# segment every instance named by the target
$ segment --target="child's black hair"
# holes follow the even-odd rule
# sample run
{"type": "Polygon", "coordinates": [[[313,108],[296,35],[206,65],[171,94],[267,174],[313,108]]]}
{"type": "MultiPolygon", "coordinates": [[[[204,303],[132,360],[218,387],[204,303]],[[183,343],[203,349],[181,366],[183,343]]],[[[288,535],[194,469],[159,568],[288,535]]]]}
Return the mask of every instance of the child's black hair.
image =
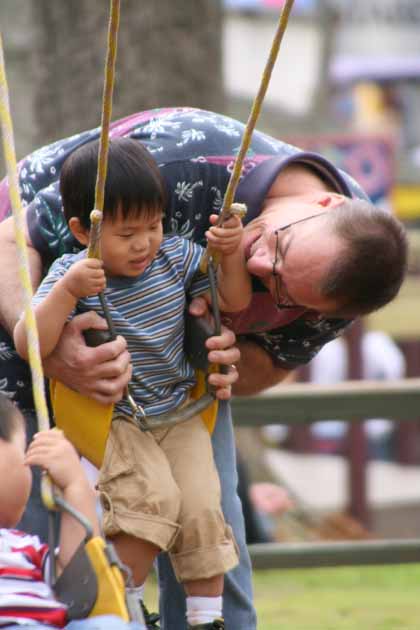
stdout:
{"type": "Polygon", "coordinates": [[[17,407],[2,393],[0,393],[0,439],[5,441],[10,442],[18,428],[24,425],[23,418],[17,407]]]}
{"type": "MultiPolygon", "coordinates": [[[[119,211],[124,219],[130,216],[144,214],[149,217],[164,210],[165,201],[165,187],[156,163],[147,150],[138,140],[127,138],[117,138],[110,141],[104,201],[104,219],[116,220],[119,211]]],[[[80,147],[65,160],[60,174],[60,189],[65,216],[67,221],[72,217],[78,217],[83,228],[90,229],[90,213],[94,208],[95,188],[97,173],[99,141],[92,141],[80,147]]]]}

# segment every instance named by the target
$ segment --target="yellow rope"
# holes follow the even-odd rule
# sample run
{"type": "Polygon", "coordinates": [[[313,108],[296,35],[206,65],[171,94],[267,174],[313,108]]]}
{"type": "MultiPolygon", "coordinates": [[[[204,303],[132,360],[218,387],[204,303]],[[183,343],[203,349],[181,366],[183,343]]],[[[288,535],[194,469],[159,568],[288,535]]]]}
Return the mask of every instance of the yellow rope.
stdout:
{"type": "MultiPolygon", "coordinates": [[[[8,88],[5,69],[2,38],[0,34],[0,113],[4,153],[9,183],[10,199],[13,212],[19,265],[19,272],[23,293],[25,324],[27,330],[29,361],[32,377],[32,383],[35,407],[38,419],[38,426],[41,431],[49,428],[49,418],[45,392],[45,388],[36,322],[32,306],[32,287],[29,268],[29,260],[25,237],[25,219],[19,192],[17,166],[12,124],[9,103],[8,88]]],[[[112,101],[120,10],[120,0],[111,0],[110,18],[108,32],[108,45],[105,70],[105,76],[103,96],[103,104],[97,178],[95,192],[95,208],[100,211],[95,213],[94,223],[98,227],[94,231],[98,235],[102,215],[109,143],[109,129],[112,110],[112,101]]],[[[99,256],[99,236],[92,239],[93,248],[89,247],[89,256],[99,256]]]]}
{"type": "MultiPolygon", "coordinates": [[[[265,95],[270,81],[272,72],[277,58],[281,42],[287,26],[290,13],[293,6],[294,0],[285,0],[280,16],[269,54],[261,79],[259,88],[254,100],[248,120],[246,124],[239,151],[237,155],[224,197],[222,208],[218,220],[217,224],[221,225],[229,213],[232,205],[241,174],[244,159],[249,148],[256,123],[260,114],[265,95]]],[[[201,262],[201,268],[205,273],[207,266],[207,261],[209,256],[213,257],[213,261],[217,264],[217,257],[212,254],[211,250],[208,246],[206,253],[201,262]]]]}
{"type": "MultiPolygon", "coordinates": [[[[25,236],[25,218],[19,193],[18,174],[5,68],[2,39],[0,33],[0,114],[4,153],[9,183],[9,191],[14,220],[19,266],[19,274],[22,287],[25,324],[28,341],[28,351],[32,380],[32,386],[39,430],[47,430],[50,426],[45,390],[45,384],[40,353],[38,332],[32,304],[32,287],[29,266],[29,259],[25,236]]],[[[100,228],[102,217],[109,142],[109,130],[112,108],[112,100],[120,9],[120,0],[111,0],[104,88],[97,178],[95,190],[95,206],[97,210],[92,212],[93,233],[88,250],[88,256],[100,256],[99,244],[100,228]]],[[[44,474],[41,481],[41,493],[45,506],[51,510],[56,507],[53,486],[48,475],[44,474]]]]}
{"type": "Polygon", "coordinates": [[[100,257],[99,239],[104,200],[105,185],[108,159],[109,139],[109,130],[112,112],[112,101],[115,73],[115,64],[117,51],[117,47],[120,12],[120,0],[111,0],[110,7],[110,17],[108,29],[107,52],[105,66],[105,75],[103,93],[103,98],[100,141],[98,159],[98,167],[95,191],[95,200],[94,209],[91,215],[91,235],[88,250],[88,257],[100,257]]]}
{"type": "MultiPolygon", "coordinates": [[[[19,193],[16,159],[6,77],[5,72],[2,40],[0,35],[0,111],[5,159],[8,172],[11,203],[15,222],[15,231],[19,260],[19,270],[24,296],[25,321],[28,337],[29,359],[32,374],[33,390],[39,428],[43,430],[49,428],[49,420],[45,394],[44,382],[36,324],[31,302],[32,298],[32,288],[29,270],[29,261],[25,238],[24,216],[19,193]]],[[[109,129],[112,110],[112,100],[120,9],[120,0],[111,0],[111,12],[108,33],[108,45],[105,72],[102,115],[97,177],[95,191],[94,237],[89,244],[88,253],[90,257],[99,255],[99,231],[102,218],[109,143],[109,129]]],[[[283,36],[287,26],[289,15],[293,5],[293,0],[286,0],[279,21],[258,91],[255,98],[225,195],[222,209],[217,224],[221,224],[230,210],[239,181],[243,164],[262,105],[283,36]]]]}
{"type": "Polygon", "coordinates": [[[44,379],[40,354],[38,334],[35,317],[32,305],[32,287],[29,268],[29,259],[25,236],[25,224],[24,213],[19,192],[18,175],[12,123],[10,112],[8,88],[5,69],[2,38],[0,34],[0,114],[4,154],[9,184],[9,191],[14,220],[15,234],[19,264],[19,272],[23,293],[24,316],[28,340],[29,363],[32,376],[32,386],[39,430],[45,430],[49,429],[49,418],[46,400],[44,379]]]}

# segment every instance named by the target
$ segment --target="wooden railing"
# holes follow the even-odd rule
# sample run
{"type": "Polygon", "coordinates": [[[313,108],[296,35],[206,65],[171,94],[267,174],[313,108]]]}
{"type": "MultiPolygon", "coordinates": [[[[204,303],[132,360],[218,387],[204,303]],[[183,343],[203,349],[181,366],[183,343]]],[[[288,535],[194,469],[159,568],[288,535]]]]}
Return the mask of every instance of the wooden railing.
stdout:
{"type": "MultiPolygon", "coordinates": [[[[369,417],[392,417],[410,420],[418,418],[420,409],[420,378],[411,378],[398,381],[349,381],[330,387],[306,384],[285,385],[277,390],[253,397],[237,397],[232,400],[233,415],[235,424],[243,426],[260,426],[279,423],[292,425],[309,423],[321,419],[335,417],[351,422],[362,420],[369,417]]],[[[420,538],[407,540],[378,540],[349,542],[313,543],[275,543],[251,545],[250,551],[254,567],[267,569],[275,568],[341,566],[352,565],[409,563],[420,562],[420,538]]]]}

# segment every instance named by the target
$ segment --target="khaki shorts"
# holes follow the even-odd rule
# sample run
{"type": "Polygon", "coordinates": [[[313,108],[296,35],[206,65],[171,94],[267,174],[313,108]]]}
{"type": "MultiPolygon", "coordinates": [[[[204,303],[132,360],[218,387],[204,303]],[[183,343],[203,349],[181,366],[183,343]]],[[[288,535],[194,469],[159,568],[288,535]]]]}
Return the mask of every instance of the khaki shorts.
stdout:
{"type": "Polygon", "coordinates": [[[126,416],[119,415],[114,418],[98,483],[103,510],[105,535],[112,536],[122,532],[150,542],[169,552],[177,579],[182,582],[212,577],[226,572],[238,564],[238,553],[231,529],[225,522],[220,504],[221,499],[220,484],[214,462],[210,436],[199,415],[174,427],[143,432],[126,416]]]}

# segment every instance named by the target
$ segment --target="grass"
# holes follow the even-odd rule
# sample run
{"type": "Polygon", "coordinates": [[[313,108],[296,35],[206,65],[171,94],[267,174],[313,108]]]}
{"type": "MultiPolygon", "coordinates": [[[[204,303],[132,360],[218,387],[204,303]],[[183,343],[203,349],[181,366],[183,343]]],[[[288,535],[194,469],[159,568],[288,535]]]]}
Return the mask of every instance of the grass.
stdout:
{"type": "MultiPolygon", "coordinates": [[[[398,566],[324,569],[310,569],[255,572],[254,580],[255,590],[255,601],[259,619],[258,630],[418,630],[420,626],[420,565],[396,565],[398,566]]],[[[149,581],[146,590],[147,604],[156,611],[157,590],[155,582],[149,581]]]]}
{"type": "Polygon", "coordinates": [[[328,630],[417,630],[420,626],[420,565],[402,565],[400,566],[349,568],[314,570],[296,570],[267,572],[258,572],[255,576],[256,605],[259,616],[259,630],[328,630]]]}

